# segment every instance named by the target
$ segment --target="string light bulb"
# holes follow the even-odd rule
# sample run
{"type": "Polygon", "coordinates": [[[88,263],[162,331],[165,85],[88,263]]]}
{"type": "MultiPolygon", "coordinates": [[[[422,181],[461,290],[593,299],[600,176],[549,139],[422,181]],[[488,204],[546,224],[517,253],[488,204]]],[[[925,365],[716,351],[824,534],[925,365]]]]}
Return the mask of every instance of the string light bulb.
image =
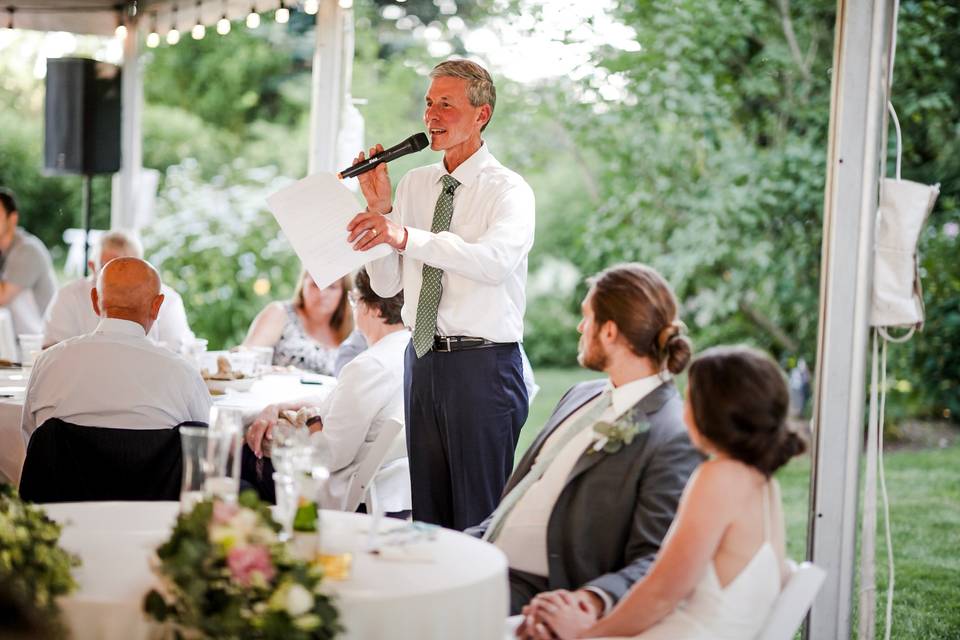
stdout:
{"type": "Polygon", "coordinates": [[[260,23],[260,15],[256,12],[255,7],[251,7],[250,13],[246,16],[246,26],[250,29],[255,29],[259,27],[260,23]]]}
{"type": "Polygon", "coordinates": [[[198,1],[196,7],[197,16],[196,17],[196,23],[191,30],[191,35],[194,40],[200,40],[204,38],[206,33],[206,27],[201,23],[202,2],[198,1]]]}
{"type": "Polygon", "coordinates": [[[126,38],[127,33],[127,29],[123,24],[119,24],[115,30],[115,35],[117,38],[122,40],[126,38]]]}
{"type": "Polygon", "coordinates": [[[231,29],[231,23],[229,19],[227,19],[225,13],[222,18],[218,21],[216,27],[217,33],[221,35],[225,35],[229,33],[231,29]]]}
{"type": "Polygon", "coordinates": [[[177,9],[175,6],[171,12],[170,23],[171,27],[166,36],[166,40],[169,45],[174,45],[178,43],[180,39],[180,34],[177,28],[177,9]]]}
{"type": "Polygon", "coordinates": [[[153,21],[153,27],[151,31],[148,35],[146,39],[146,43],[147,47],[151,48],[155,48],[159,46],[160,42],[160,36],[157,30],[157,21],[156,14],[154,14],[153,21]]]}
{"type": "Polygon", "coordinates": [[[319,9],[319,5],[318,0],[305,0],[303,7],[304,13],[310,15],[314,15],[318,13],[319,9]]]}
{"type": "Polygon", "coordinates": [[[274,18],[276,23],[280,24],[284,24],[288,22],[290,14],[288,7],[287,9],[283,0],[281,0],[280,7],[276,10],[274,18]]]}

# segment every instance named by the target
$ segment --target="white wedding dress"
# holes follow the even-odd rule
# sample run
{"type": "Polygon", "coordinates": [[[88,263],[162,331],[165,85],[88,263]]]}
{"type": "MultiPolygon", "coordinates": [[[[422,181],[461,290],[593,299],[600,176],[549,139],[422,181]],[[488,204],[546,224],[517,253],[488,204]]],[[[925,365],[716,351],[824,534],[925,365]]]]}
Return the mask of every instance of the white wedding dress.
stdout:
{"type": "Polygon", "coordinates": [[[763,493],[764,542],[753,557],[735,578],[725,587],[721,587],[713,562],[710,562],[703,578],[688,598],[679,604],[675,610],[652,627],[632,638],[636,640],[750,640],[757,635],[772,608],[781,588],[780,563],[770,539],[769,502],[770,485],[768,484],[763,493]]]}

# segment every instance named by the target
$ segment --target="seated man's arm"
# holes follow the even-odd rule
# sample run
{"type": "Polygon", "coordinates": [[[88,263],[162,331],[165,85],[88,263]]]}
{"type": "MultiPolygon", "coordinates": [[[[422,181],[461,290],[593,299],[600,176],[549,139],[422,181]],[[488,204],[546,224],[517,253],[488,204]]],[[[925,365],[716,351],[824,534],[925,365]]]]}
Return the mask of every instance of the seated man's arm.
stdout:
{"type": "Polygon", "coordinates": [[[19,294],[22,289],[22,287],[15,283],[10,281],[2,280],[4,281],[0,281],[0,305],[5,305],[12,301],[14,297],[19,294]]]}
{"type": "Polygon", "coordinates": [[[702,461],[702,457],[691,444],[685,433],[679,433],[659,447],[650,458],[650,463],[644,473],[633,516],[633,523],[625,554],[630,562],[621,570],[603,575],[587,583],[584,587],[598,589],[609,595],[613,603],[617,602],[635,582],[647,574],[661,546],[663,540],[675,516],[680,497],[691,474],[702,461]]]}
{"type": "Polygon", "coordinates": [[[343,368],[336,386],[320,408],[323,428],[310,436],[312,442],[327,450],[329,454],[328,463],[331,473],[340,470],[353,462],[365,440],[373,422],[399,389],[391,379],[401,379],[402,371],[390,372],[373,358],[360,358],[352,361],[343,368]]]}

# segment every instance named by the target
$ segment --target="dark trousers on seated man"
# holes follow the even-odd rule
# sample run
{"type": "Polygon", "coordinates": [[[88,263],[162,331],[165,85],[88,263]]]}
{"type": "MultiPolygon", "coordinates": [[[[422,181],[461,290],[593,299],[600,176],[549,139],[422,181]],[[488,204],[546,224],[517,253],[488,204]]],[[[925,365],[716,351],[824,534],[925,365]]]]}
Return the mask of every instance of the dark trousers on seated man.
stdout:
{"type": "Polygon", "coordinates": [[[477,346],[439,345],[418,359],[412,341],[406,353],[404,386],[407,447],[410,464],[413,519],[459,530],[478,524],[496,508],[513,467],[515,447],[528,412],[528,401],[518,343],[486,344],[477,346]]]}

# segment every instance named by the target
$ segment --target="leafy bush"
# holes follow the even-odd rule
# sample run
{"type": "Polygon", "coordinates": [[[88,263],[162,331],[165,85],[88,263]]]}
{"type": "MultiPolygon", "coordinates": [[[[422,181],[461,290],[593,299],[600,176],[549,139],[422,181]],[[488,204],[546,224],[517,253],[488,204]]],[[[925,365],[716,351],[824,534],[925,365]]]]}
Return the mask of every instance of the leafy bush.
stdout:
{"type": "Polygon", "coordinates": [[[12,485],[2,484],[0,488],[0,581],[16,597],[35,607],[49,617],[56,618],[58,611],[55,599],[76,589],[76,583],[71,574],[72,568],[81,564],[77,557],[63,550],[59,545],[61,525],[46,516],[42,508],[23,501],[12,485]]]}
{"type": "Polygon", "coordinates": [[[144,235],[147,257],[160,270],[163,280],[183,296],[191,326],[196,334],[209,340],[209,349],[219,349],[238,344],[243,338],[254,315],[271,300],[290,296],[301,266],[298,259],[265,205],[265,197],[289,183],[289,179],[280,177],[273,168],[247,169],[239,162],[211,180],[203,180],[196,161],[188,160],[170,168],[158,201],[157,218],[144,235]]]}

